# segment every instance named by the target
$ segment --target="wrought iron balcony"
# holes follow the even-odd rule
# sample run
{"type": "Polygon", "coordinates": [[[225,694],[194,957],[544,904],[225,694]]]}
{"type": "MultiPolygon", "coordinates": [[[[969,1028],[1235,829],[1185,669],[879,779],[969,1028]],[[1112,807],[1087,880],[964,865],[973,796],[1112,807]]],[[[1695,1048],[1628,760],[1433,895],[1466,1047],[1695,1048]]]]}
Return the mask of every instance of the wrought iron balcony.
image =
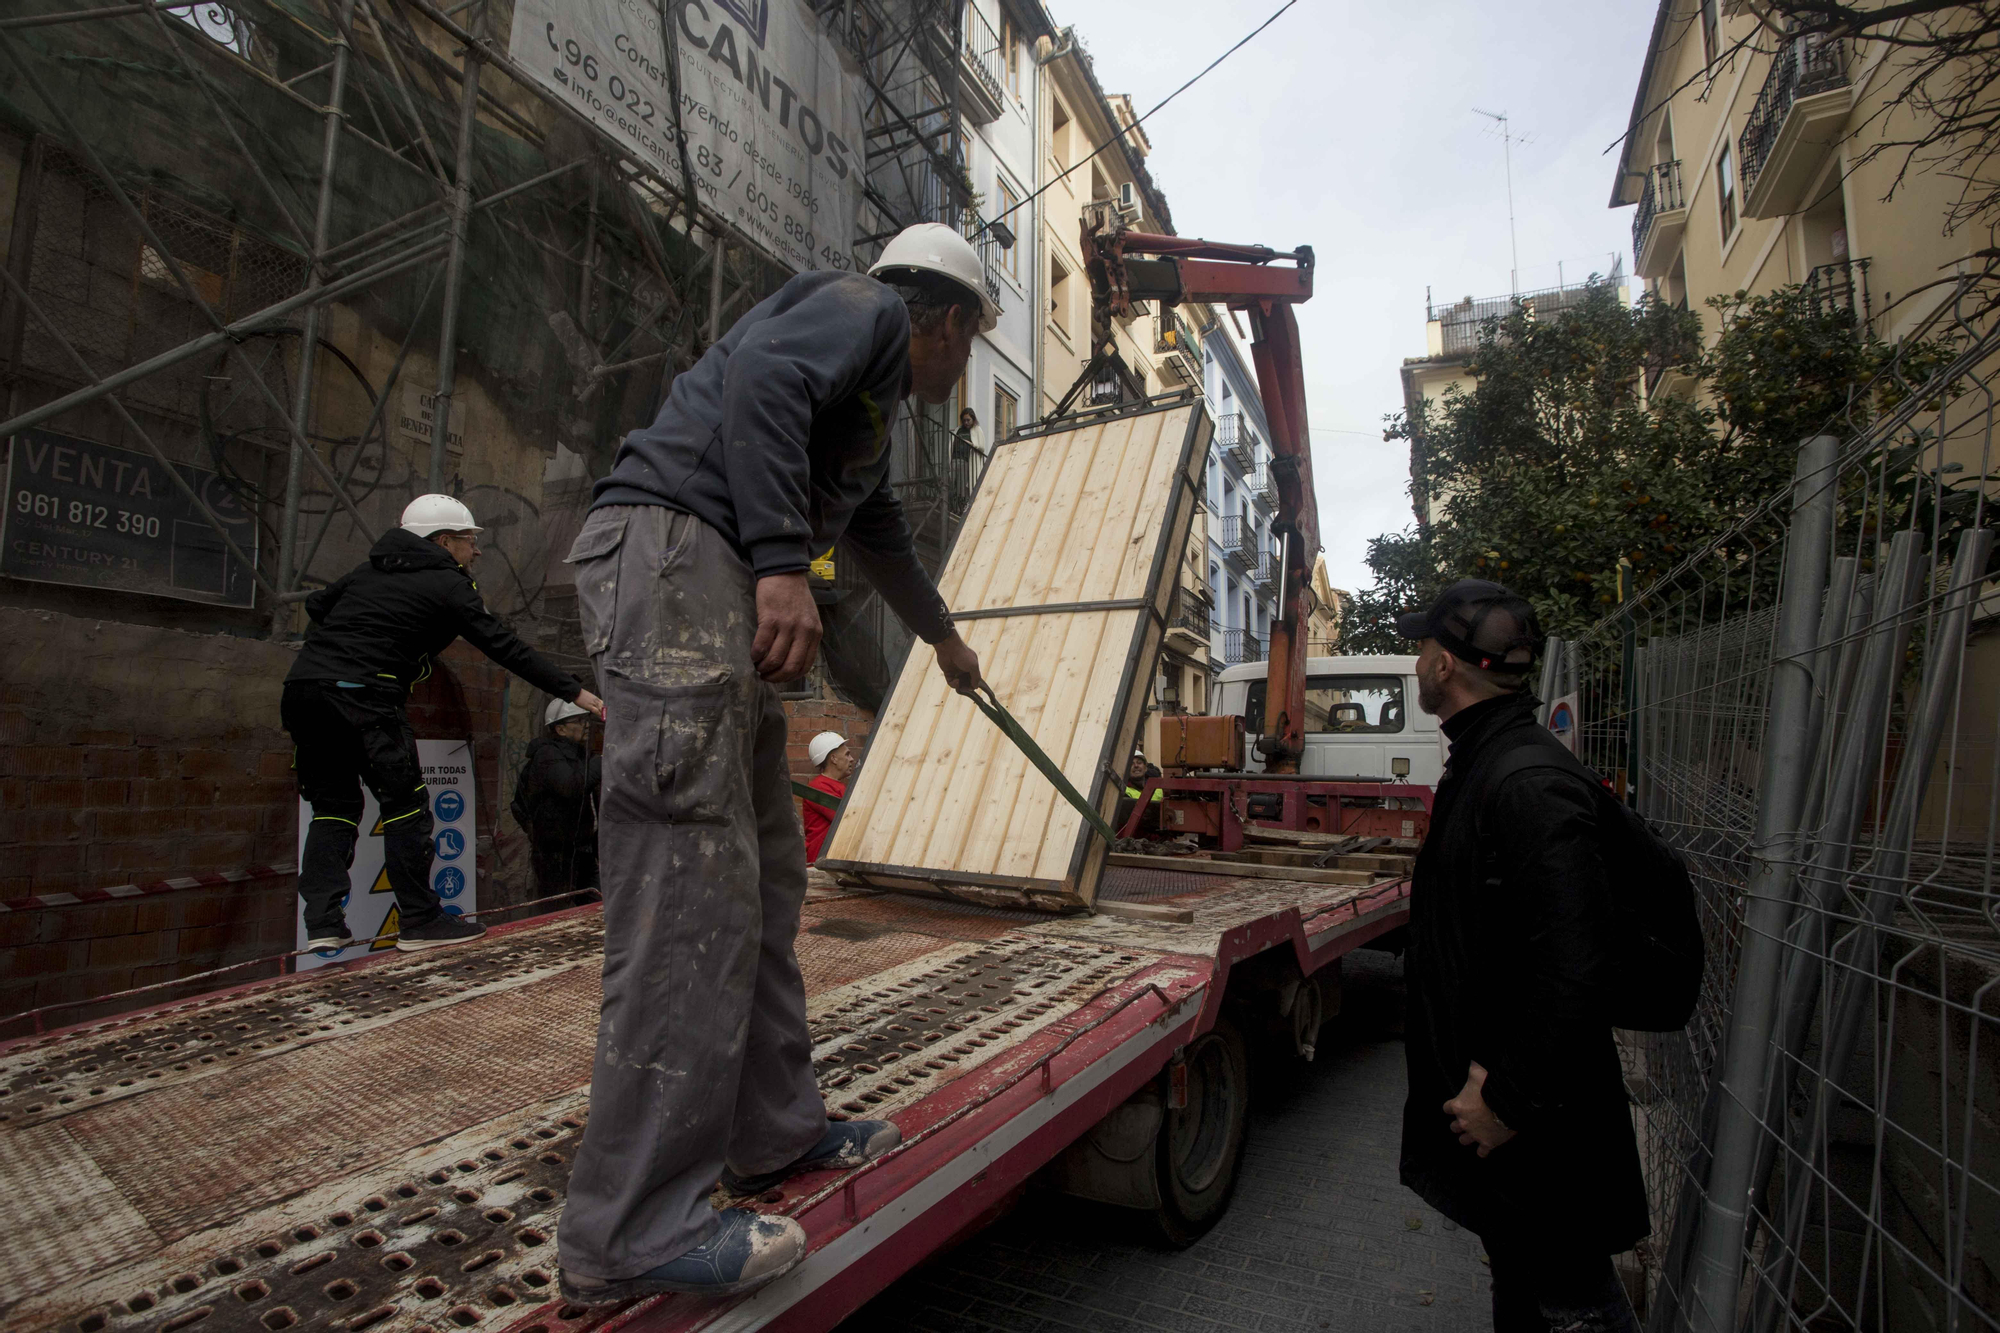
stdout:
{"type": "Polygon", "coordinates": [[[960,80],[961,110],[980,123],[988,123],[998,118],[1006,104],[1006,55],[999,36],[975,5],[968,3],[964,8],[959,48],[963,75],[960,80]]]}
{"type": "Polygon", "coordinates": [[[1845,42],[1813,36],[1788,37],[1778,49],[1738,141],[1738,172],[1742,182],[1743,216],[1765,218],[1791,212],[1831,152],[1848,115],[1847,48],[1845,42]]]}
{"type": "Polygon", "coordinates": [[[1658,163],[1648,171],[1632,230],[1636,272],[1641,277],[1663,277],[1669,270],[1685,225],[1686,206],[1682,188],[1679,160],[1658,163]]]}
{"type": "Polygon", "coordinates": [[[1275,590],[1279,575],[1279,562],[1277,556],[1265,551],[1259,557],[1250,574],[1251,581],[1256,589],[1264,595],[1271,595],[1275,590]]]}
{"type": "MultiPolygon", "coordinates": [[[[975,247],[981,262],[983,280],[987,294],[998,304],[1003,290],[997,275],[1003,251],[1015,243],[1014,232],[1003,222],[988,223],[973,209],[962,210],[960,221],[961,234],[975,247]]],[[[968,17],[974,12],[968,8],[968,17]]]]}
{"type": "MultiPolygon", "coordinates": [[[[1681,363],[1673,361],[1664,353],[1650,353],[1646,359],[1644,373],[1645,390],[1649,400],[1658,393],[1669,372],[1679,373],[1681,363]]],[[[1673,305],[1675,309],[1685,311],[1689,308],[1687,298],[1683,297],[1673,305]]]]}
{"type": "Polygon", "coordinates": [[[1846,310],[1854,319],[1857,326],[1865,327],[1872,321],[1872,306],[1867,286],[1866,274],[1871,261],[1867,258],[1837,260],[1809,270],[1803,289],[1816,315],[1828,310],[1846,310]]]}
{"type": "Polygon", "coordinates": [[[1219,541],[1227,561],[1240,571],[1246,572],[1253,568],[1258,558],[1255,529],[1241,514],[1227,516],[1222,519],[1219,541]]]}
{"type": "Polygon", "coordinates": [[[1215,443],[1223,458],[1240,472],[1249,472],[1253,465],[1253,435],[1243,413],[1225,413],[1218,419],[1215,443]]]}
{"type": "Polygon", "coordinates": [[[1271,465],[1267,462],[1244,480],[1245,487],[1252,501],[1267,513],[1275,512],[1277,505],[1277,489],[1271,465]]]}
{"type": "Polygon", "coordinates": [[[1178,609],[1168,622],[1169,635],[1177,633],[1194,640],[1204,649],[1210,644],[1212,629],[1210,615],[1206,608],[1198,606],[1186,606],[1178,609]]]}
{"type": "Polygon", "coordinates": [[[1229,665],[1263,661],[1267,656],[1264,639],[1251,631],[1239,629],[1224,630],[1224,659],[1229,665]]]}

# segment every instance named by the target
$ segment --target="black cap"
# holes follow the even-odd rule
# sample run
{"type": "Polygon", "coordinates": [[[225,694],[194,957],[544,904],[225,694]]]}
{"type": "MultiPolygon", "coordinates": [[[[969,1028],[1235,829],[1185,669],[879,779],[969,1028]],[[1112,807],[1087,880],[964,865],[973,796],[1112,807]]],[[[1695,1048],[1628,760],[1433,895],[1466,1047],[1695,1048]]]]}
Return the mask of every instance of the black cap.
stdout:
{"type": "Polygon", "coordinates": [[[1395,623],[1399,635],[1411,639],[1433,638],[1454,655],[1487,671],[1511,675],[1525,674],[1543,643],[1541,629],[1531,604],[1499,583],[1465,578],[1446,587],[1429,610],[1400,614],[1395,623]]]}

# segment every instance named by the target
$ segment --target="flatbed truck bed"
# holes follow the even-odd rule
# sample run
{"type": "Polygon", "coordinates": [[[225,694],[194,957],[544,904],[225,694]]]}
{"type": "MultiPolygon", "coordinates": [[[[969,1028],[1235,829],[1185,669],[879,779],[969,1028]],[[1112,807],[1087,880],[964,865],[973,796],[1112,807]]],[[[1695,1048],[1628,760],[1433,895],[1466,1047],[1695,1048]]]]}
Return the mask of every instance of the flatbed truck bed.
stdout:
{"type": "Polygon", "coordinates": [[[0,1212],[0,1329],[98,1333],[339,1329],[354,1333],[578,1333],[629,1327],[662,1330],[827,1330],[917,1263],[996,1214],[1035,1173],[1161,1073],[1219,1017],[1233,968],[1292,957],[1305,977],[1408,920],[1408,883],[1391,863],[1369,884],[1335,884],[1187,869],[1113,868],[1099,897],[1152,909],[1153,920],[1103,914],[1057,917],[868,891],[814,889],[797,945],[808,988],[816,1073],[831,1113],[895,1119],[905,1138],[897,1152],[858,1170],[800,1176],[752,1205],[796,1216],[811,1238],[808,1259],[770,1287],[729,1301],[666,1297],[618,1306],[570,1306],[558,1292],[555,1234],[569,1169],[584,1128],[599,995],[601,913],[589,906],[495,928],[479,943],[435,953],[393,954],[249,985],[0,1046],[0,1174],[10,1197],[0,1212]]]}

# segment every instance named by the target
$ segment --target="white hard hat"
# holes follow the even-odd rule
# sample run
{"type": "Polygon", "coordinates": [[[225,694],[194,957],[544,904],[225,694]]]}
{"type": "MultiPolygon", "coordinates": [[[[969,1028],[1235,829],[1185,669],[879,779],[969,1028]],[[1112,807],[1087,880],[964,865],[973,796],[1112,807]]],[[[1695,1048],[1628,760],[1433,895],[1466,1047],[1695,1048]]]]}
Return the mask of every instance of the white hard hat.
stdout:
{"type": "Polygon", "coordinates": [[[551,727],[572,717],[589,716],[588,711],[575,703],[558,699],[551,702],[545,711],[545,725],[551,727]]]}
{"type": "Polygon", "coordinates": [[[879,260],[868,270],[871,276],[888,281],[896,270],[914,270],[935,273],[950,279],[977,295],[981,309],[979,332],[990,332],[996,326],[1001,309],[986,289],[983,266],[973,246],[953,228],[941,223],[919,223],[904,229],[888,242],[879,260]]]}
{"type": "Polygon", "coordinates": [[[421,537],[428,537],[440,531],[482,531],[468,507],[452,496],[433,493],[418,496],[407,505],[401,516],[401,527],[421,537]]]}
{"type": "Polygon", "coordinates": [[[824,763],[827,758],[834,750],[847,743],[847,737],[828,731],[817,734],[809,743],[808,751],[811,762],[816,767],[824,763]]]}

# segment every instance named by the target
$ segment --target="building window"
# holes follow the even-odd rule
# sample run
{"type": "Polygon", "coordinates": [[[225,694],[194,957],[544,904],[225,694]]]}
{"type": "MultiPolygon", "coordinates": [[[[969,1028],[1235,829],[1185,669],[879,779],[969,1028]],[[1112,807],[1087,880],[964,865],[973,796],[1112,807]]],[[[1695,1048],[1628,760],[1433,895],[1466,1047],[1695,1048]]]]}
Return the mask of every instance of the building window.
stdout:
{"type": "Polygon", "coordinates": [[[1003,13],[1001,24],[1001,40],[1005,63],[1007,88],[1018,102],[1022,96],[1022,44],[1020,31],[1010,16],[1003,13]]]}
{"type": "Polygon", "coordinates": [[[1716,170],[1720,218],[1722,237],[1725,242],[1734,234],[1738,221],[1738,210],[1736,192],[1736,180],[1730,148],[1725,144],[1717,160],[1716,170]]]}
{"type": "MultiPolygon", "coordinates": [[[[1019,219],[1010,219],[1007,225],[1016,238],[1014,245],[1007,247],[1001,251],[1001,268],[1017,281],[1020,277],[1020,263],[1021,237],[1026,234],[1019,219]]],[[[1007,218],[1020,205],[1020,197],[1004,178],[998,178],[997,183],[997,205],[996,218],[1007,218]]]]}
{"type": "Polygon", "coordinates": [[[1058,167],[1066,172],[1073,163],[1070,142],[1072,121],[1060,98],[1052,98],[1053,106],[1050,140],[1052,154],[1058,167]]]}
{"type": "Polygon", "coordinates": [[[994,388],[993,418],[991,441],[996,444],[1006,438],[1018,427],[1018,398],[996,381],[994,388]]]}
{"type": "Polygon", "coordinates": [[[1071,295],[1070,290],[1070,273],[1059,258],[1051,256],[1050,317],[1054,326],[1067,337],[1069,332],[1071,295]]]}
{"type": "Polygon", "coordinates": [[[1705,64],[1712,67],[1720,55],[1719,0],[1699,0],[1700,18],[1705,64]]]}

